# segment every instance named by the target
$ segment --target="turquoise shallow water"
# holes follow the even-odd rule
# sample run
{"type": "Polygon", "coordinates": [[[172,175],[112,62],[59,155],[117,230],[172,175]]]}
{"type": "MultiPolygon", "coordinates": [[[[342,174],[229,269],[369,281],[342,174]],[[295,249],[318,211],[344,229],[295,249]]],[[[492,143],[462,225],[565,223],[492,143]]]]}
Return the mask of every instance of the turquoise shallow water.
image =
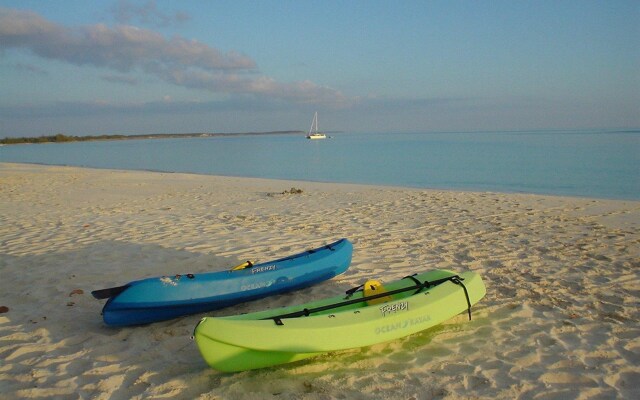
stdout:
{"type": "Polygon", "coordinates": [[[114,141],[32,145],[14,145],[0,147],[0,161],[139,170],[148,170],[330,182],[342,182],[427,188],[505,192],[516,192],[603,198],[640,200],[640,131],[560,131],[556,132],[436,133],[334,134],[330,139],[310,141],[299,135],[277,135],[114,141]]]}

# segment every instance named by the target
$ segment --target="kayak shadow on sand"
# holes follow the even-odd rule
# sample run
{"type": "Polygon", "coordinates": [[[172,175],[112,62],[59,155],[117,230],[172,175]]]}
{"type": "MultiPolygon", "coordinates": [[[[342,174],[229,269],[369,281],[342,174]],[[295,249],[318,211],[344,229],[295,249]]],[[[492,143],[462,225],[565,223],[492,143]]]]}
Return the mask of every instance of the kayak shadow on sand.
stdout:
{"type": "MultiPolygon", "coordinates": [[[[128,397],[147,392],[152,385],[156,396],[163,394],[163,384],[184,375],[184,380],[213,373],[202,359],[191,336],[195,326],[204,315],[220,316],[237,314],[284,306],[342,293],[349,288],[349,284],[331,280],[297,291],[240,304],[228,308],[135,327],[111,328],[103,323],[101,312],[105,302],[91,297],[92,290],[125,284],[133,280],[156,276],[208,272],[225,270],[244,260],[153,245],[116,241],[101,241],[73,249],[25,256],[0,255],[3,278],[0,283],[0,305],[8,307],[8,312],[0,314],[0,355],[8,368],[5,375],[8,382],[9,393],[28,389],[53,390],[63,396],[81,393],[117,392],[107,387],[126,388],[120,395],[128,397]],[[67,393],[59,388],[60,382],[72,380],[67,393]],[[33,376],[33,381],[22,379],[25,374],[33,376]]],[[[189,391],[208,390],[207,379],[197,379],[198,384],[190,385],[189,391]]]]}

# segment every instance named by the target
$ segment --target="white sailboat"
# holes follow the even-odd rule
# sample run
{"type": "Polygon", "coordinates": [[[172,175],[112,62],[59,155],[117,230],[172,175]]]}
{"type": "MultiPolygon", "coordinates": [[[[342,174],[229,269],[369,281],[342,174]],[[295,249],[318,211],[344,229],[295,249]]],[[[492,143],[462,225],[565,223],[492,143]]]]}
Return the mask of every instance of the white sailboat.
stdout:
{"type": "Polygon", "coordinates": [[[315,112],[309,132],[307,136],[305,137],[308,139],[325,139],[326,135],[323,133],[319,133],[318,130],[318,123],[317,112],[315,112]]]}

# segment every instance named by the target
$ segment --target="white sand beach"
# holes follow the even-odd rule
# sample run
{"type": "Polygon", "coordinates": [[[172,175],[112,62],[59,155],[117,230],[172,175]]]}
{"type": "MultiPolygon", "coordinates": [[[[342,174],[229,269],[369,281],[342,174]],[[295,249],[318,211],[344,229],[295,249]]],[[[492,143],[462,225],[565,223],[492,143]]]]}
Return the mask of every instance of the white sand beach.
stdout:
{"type": "Polygon", "coordinates": [[[475,193],[146,172],[121,171],[0,163],[0,307],[0,397],[8,399],[139,399],[144,398],[261,399],[640,399],[640,202],[516,194],[475,193]],[[248,259],[261,262],[320,246],[343,236],[355,245],[352,266],[345,274],[310,288],[210,313],[227,315],[293,304],[336,295],[373,277],[387,282],[427,269],[475,270],[483,276],[488,295],[473,308],[472,322],[464,313],[442,325],[393,342],[330,354],[273,368],[229,374],[208,369],[190,335],[202,314],[138,327],[108,328],[99,314],[104,303],[93,298],[89,292],[145,277],[223,270],[248,259]],[[282,194],[293,187],[303,189],[301,194],[282,194]]]}

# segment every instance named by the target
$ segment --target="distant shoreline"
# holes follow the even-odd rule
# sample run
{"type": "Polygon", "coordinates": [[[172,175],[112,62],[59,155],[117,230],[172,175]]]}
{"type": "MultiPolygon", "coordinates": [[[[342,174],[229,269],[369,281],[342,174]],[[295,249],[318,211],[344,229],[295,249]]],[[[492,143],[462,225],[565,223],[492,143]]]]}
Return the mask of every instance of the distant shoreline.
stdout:
{"type": "Polygon", "coordinates": [[[285,131],[249,132],[227,133],[193,133],[171,134],[146,134],[126,135],[70,136],[62,134],[53,135],[49,136],[8,138],[0,139],[0,144],[8,145],[15,144],[30,144],[53,143],[60,143],[90,141],[130,140],[151,139],[185,138],[200,137],[214,137],[235,136],[268,135],[297,134],[303,134],[306,132],[300,131],[288,130],[285,131]]]}

